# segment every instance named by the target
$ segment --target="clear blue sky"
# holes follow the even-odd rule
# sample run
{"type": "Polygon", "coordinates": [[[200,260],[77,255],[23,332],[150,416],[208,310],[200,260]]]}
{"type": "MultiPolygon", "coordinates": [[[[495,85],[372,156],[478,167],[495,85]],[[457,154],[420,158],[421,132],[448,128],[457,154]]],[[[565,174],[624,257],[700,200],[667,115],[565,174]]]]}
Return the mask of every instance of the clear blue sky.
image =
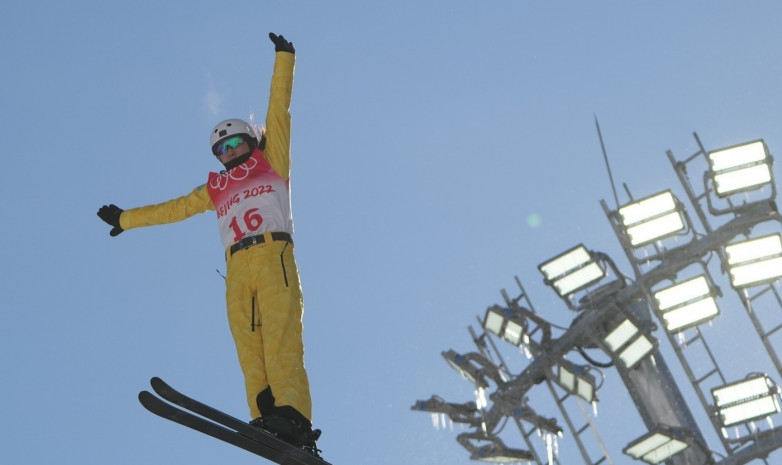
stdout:
{"type": "MultiPolygon", "coordinates": [[[[173,225],[129,231],[113,239],[95,213],[104,202],[127,208],[163,201],[188,193],[219,166],[209,152],[208,133],[216,122],[231,117],[264,119],[274,53],[267,33],[281,33],[295,44],[298,57],[292,107],[293,201],[297,258],[304,290],[306,358],[324,457],[335,464],[471,464],[452,431],[435,431],[427,414],[409,411],[413,402],[436,393],[455,403],[472,400],[472,388],[443,362],[441,350],[472,351],[467,327],[520,276],[541,315],[563,326],[574,317],[543,283],[536,265],[578,243],[613,255],[625,273],[631,273],[598,202],[612,197],[592,118],[599,117],[615,177],[640,198],[678,184],[664,152],[669,148],[681,158],[695,152],[694,130],[709,150],[764,137],[773,154],[782,150],[780,3],[775,1],[720,2],[530,1],[232,1],[34,1],[5,3],[0,20],[0,126],[6,162],[3,202],[0,359],[2,363],[0,462],[10,464],[252,464],[259,458],[148,414],[135,397],[155,375],[223,410],[245,418],[242,380],[225,318],[222,251],[212,213],[173,225]]],[[[630,463],[620,449],[645,432],[617,377],[610,374],[600,398],[598,425],[616,463],[630,463]]],[[[724,347],[725,364],[735,379],[747,373],[740,345],[724,347]]],[[[749,326],[742,309],[732,306],[713,325],[749,326]]],[[[573,442],[566,437],[559,441],[561,463],[581,463],[573,442]]],[[[556,416],[553,406],[541,404],[538,413],[556,416]]]]}

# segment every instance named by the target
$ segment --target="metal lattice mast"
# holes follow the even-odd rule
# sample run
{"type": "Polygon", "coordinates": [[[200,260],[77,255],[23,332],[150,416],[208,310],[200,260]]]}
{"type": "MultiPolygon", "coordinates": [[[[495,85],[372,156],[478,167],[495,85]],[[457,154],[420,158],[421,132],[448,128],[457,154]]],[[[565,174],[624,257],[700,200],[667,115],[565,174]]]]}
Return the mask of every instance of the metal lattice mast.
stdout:
{"type": "MultiPolygon", "coordinates": [[[[667,151],[667,155],[698,216],[703,227],[709,233],[713,230],[703,206],[704,201],[710,213],[718,215],[727,215],[735,219],[747,215],[746,206],[737,205],[729,198],[725,200],[728,208],[719,208],[713,204],[711,199],[714,195],[708,177],[704,177],[704,187],[700,195],[696,193],[687,173],[687,165],[701,157],[707,157],[707,153],[696,133],[693,133],[700,150],[683,161],[677,161],[671,150],[667,151]]],[[[747,291],[737,291],[738,296],[770,357],[778,373],[782,376],[782,361],[770,339],[772,335],[782,328],[782,322],[769,330],[765,329],[757,312],[758,308],[753,308],[752,302],[767,292],[772,292],[777,298],[772,302],[780,312],[777,316],[782,318],[782,304],[775,289],[773,284],[768,284],[756,294],[751,297],[747,291]]],[[[782,218],[776,210],[776,206],[773,207],[763,215],[757,217],[753,223],[749,224],[744,234],[748,235],[752,228],[761,223],[771,221],[782,222],[782,218]]],[[[728,263],[723,248],[717,248],[716,252],[724,264],[728,263]]],[[[770,197],[767,201],[773,204],[776,193],[772,183],[770,197]]],[[[723,269],[727,268],[723,264],[723,269]]]]}
{"type": "MultiPolygon", "coordinates": [[[[551,378],[552,374],[548,372],[546,376],[546,383],[553,398],[558,407],[567,427],[576,443],[585,465],[599,465],[603,463],[614,464],[609,454],[596,427],[589,417],[588,412],[583,412],[585,422],[581,427],[577,427],[565,406],[565,402],[571,399],[576,402],[580,402],[578,397],[566,392],[562,396],[558,393],[551,378]],[[602,453],[599,458],[591,458],[582,435],[589,433],[602,453]]],[[[508,307],[518,307],[521,302],[534,313],[537,313],[525,289],[518,277],[514,277],[520,293],[515,299],[510,298],[504,288],[501,293],[508,307]]],[[[543,349],[534,337],[542,328],[537,325],[530,332],[530,343],[532,353],[543,354],[543,349]]]]}

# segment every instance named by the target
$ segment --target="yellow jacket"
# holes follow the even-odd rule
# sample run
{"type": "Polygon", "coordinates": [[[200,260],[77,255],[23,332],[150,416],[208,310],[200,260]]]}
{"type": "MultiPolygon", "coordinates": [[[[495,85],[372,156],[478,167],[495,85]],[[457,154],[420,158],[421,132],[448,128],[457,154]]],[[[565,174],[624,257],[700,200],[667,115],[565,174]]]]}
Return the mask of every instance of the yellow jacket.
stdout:
{"type": "MultiPolygon", "coordinates": [[[[277,52],[271,84],[269,104],[266,119],[266,144],[264,155],[276,173],[286,180],[290,179],[290,139],[291,119],[289,111],[292,91],[295,62],[295,55],[287,52],[277,52]]],[[[216,209],[204,184],[200,185],[188,194],[178,198],[157,204],[125,210],[120,217],[120,226],[125,230],[140,227],[170,223],[184,220],[196,214],[216,209]]]]}

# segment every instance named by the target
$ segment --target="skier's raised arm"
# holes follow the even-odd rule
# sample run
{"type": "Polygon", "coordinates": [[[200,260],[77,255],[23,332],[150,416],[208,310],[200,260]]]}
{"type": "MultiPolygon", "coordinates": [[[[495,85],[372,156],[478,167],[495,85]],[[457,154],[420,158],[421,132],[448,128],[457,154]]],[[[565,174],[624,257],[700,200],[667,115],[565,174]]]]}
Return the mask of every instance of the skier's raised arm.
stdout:
{"type": "Polygon", "coordinates": [[[291,118],[289,110],[291,99],[295,61],[295,50],[292,43],[286,40],[282,35],[278,36],[270,32],[269,36],[275,46],[276,55],[266,119],[265,144],[265,156],[277,173],[284,179],[290,179],[290,146],[291,118]]]}

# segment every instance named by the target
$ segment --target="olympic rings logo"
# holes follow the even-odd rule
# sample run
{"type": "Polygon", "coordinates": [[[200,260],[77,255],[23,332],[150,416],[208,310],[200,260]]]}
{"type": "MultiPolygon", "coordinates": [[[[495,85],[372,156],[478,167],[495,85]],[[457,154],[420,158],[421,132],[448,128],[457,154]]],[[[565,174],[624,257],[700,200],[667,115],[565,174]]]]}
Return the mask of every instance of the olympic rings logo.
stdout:
{"type": "Polygon", "coordinates": [[[209,181],[209,185],[212,189],[221,190],[219,191],[225,190],[228,185],[230,180],[239,181],[247,178],[252,170],[257,166],[258,162],[255,158],[249,158],[246,162],[226,172],[222,172],[217,176],[212,177],[209,181]]]}

